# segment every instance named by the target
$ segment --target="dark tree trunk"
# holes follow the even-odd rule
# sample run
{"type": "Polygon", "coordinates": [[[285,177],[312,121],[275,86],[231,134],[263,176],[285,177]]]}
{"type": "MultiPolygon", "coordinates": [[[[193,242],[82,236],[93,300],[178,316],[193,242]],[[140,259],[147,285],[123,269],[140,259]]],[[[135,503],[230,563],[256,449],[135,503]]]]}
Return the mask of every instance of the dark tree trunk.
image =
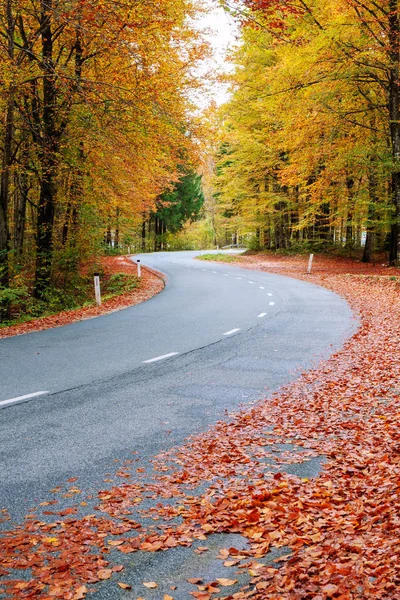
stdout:
{"type": "Polygon", "coordinates": [[[353,215],[354,207],[354,181],[352,177],[347,177],[346,182],[348,205],[348,210],[346,222],[345,235],[346,239],[345,246],[350,252],[350,256],[355,245],[354,244],[353,215]]]}
{"type": "Polygon", "coordinates": [[[161,240],[162,232],[162,223],[160,218],[156,216],[154,220],[154,230],[155,234],[154,243],[154,249],[156,252],[161,250],[161,246],[162,242],[161,240]]]}
{"type": "Polygon", "coordinates": [[[10,169],[12,158],[13,128],[14,112],[14,92],[10,89],[6,111],[6,118],[4,146],[3,150],[2,163],[0,194],[0,285],[7,286],[9,281],[8,264],[9,239],[8,222],[9,188],[10,190],[10,169]]]}
{"type": "Polygon", "coordinates": [[[146,249],[146,224],[145,215],[143,215],[143,218],[141,232],[141,250],[144,252],[146,249]]]}
{"type": "Polygon", "coordinates": [[[373,154],[370,159],[370,167],[368,179],[369,194],[368,217],[366,230],[366,238],[362,260],[362,262],[368,263],[372,261],[372,259],[375,243],[375,217],[377,197],[377,185],[376,162],[376,158],[373,154]]]}
{"type": "MultiPolygon", "coordinates": [[[[83,188],[84,166],[85,157],[83,140],[78,143],[78,150],[77,163],[74,168],[72,174],[72,181],[70,191],[70,200],[67,207],[62,236],[63,245],[66,246],[69,236],[71,245],[74,245],[78,228],[78,208],[80,200],[84,193],[83,188]]],[[[76,31],[75,52],[75,88],[79,89],[81,83],[83,59],[83,52],[80,29],[76,31]]]]}
{"type": "Polygon", "coordinates": [[[14,231],[14,247],[16,254],[20,257],[23,252],[24,237],[26,217],[26,210],[29,192],[30,189],[28,177],[25,171],[22,171],[18,176],[19,197],[16,205],[14,231]]]}
{"type": "Polygon", "coordinates": [[[162,240],[162,244],[161,244],[163,251],[165,247],[165,237],[167,230],[167,228],[165,220],[162,220],[162,233],[163,237],[162,240]]]}
{"type": "Polygon", "coordinates": [[[37,250],[35,288],[35,297],[41,297],[50,283],[52,260],[52,244],[55,207],[56,154],[58,147],[59,136],[56,127],[56,118],[55,114],[57,94],[53,60],[53,40],[51,22],[53,6],[51,0],[41,0],[41,29],[42,51],[43,85],[43,141],[41,155],[42,176],[41,174],[37,227],[37,250]]]}
{"type": "MultiPolygon", "coordinates": [[[[9,242],[8,219],[9,191],[10,185],[10,169],[12,161],[12,152],[14,129],[14,114],[15,104],[14,100],[15,88],[11,85],[8,92],[5,120],[4,143],[1,170],[0,195],[0,285],[7,286],[9,282],[8,261],[9,242]]],[[[6,0],[5,8],[7,27],[7,51],[8,57],[12,62],[14,58],[14,38],[15,20],[12,13],[12,0],[6,0]]]]}
{"type": "Polygon", "coordinates": [[[120,234],[119,225],[119,219],[120,211],[118,207],[116,210],[116,223],[114,241],[114,247],[118,249],[120,245],[119,234],[120,234]]]}
{"type": "Polygon", "coordinates": [[[390,59],[391,65],[390,69],[389,92],[390,132],[391,140],[392,154],[394,162],[394,171],[392,175],[392,190],[394,209],[394,221],[392,225],[390,249],[389,252],[389,260],[391,264],[396,264],[400,258],[400,25],[399,4],[398,0],[389,0],[389,31],[390,59]]]}
{"type": "Polygon", "coordinates": [[[106,233],[106,243],[110,248],[112,244],[112,237],[110,225],[108,225],[106,233]]]}

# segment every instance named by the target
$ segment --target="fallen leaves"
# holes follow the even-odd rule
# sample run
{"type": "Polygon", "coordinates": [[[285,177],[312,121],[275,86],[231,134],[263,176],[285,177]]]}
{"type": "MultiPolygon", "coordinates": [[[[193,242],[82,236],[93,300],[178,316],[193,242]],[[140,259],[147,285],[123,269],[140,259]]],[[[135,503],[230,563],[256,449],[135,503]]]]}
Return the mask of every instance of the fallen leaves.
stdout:
{"type": "Polygon", "coordinates": [[[99,570],[97,574],[99,579],[101,580],[105,580],[110,579],[111,576],[113,572],[112,569],[101,569],[103,570],[99,570]]]}
{"type": "Polygon", "coordinates": [[[121,589],[126,590],[131,590],[132,588],[132,586],[128,584],[122,582],[118,582],[117,584],[121,589]]]}
{"type": "MultiPolygon", "coordinates": [[[[248,549],[224,548],[217,554],[222,566],[236,571],[210,582],[197,576],[187,580],[198,589],[190,593],[193,598],[209,600],[221,592],[234,600],[290,600],[294,599],[389,600],[398,599],[400,552],[400,487],[400,287],[398,281],[383,277],[378,269],[344,261],[317,258],[314,275],[304,277],[342,294],[351,304],[362,324],[357,332],[333,357],[268,399],[216,424],[212,429],[189,439],[185,446],[160,455],[154,462],[156,474],[149,484],[129,481],[98,494],[99,510],[81,518],[73,510],[57,515],[55,523],[47,523],[32,513],[21,526],[3,535],[0,569],[8,598],[49,597],[50,588],[69,600],[85,598],[86,585],[95,584],[104,572],[109,579],[117,567],[110,567],[111,555],[141,551],[157,552],[207,539],[209,533],[239,533],[249,539],[248,549]],[[319,476],[298,478],[285,472],[285,466],[325,456],[319,476]],[[140,507],[141,498],[148,494],[158,501],[157,507],[142,514],[156,520],[157,528],[141,528],[129,515],[140,507]],[[238,584],[237,572],[246,573],[250,584],[239,592],[217,591],[238,584]],[[29,568],[33,572],[30,581],[9,580],[7,573],[29,568]],[[285,547],[270,565],[259,561],[272,549],[285,547]],[[176,505],[163,506],[161,499],[177,498],[176,505]],[[189,489],[201,484],[205,490],[197,496],[189,489]],[[179,526],[170,520],[179,516],[179,526]],[[362,276],[362,268],[371,275],[362,276]]],[[[304,258],[291,257],[266,259],[264,264],[250,256],[247,265],[302,277],[304,258]]],[[[209,549],[206,545],[194,549],[194,560],[209,549]]],[[[157,582],[143,582],[148,589],[159,589],[157,582]]]]}
{"type": "Polygon", "coordinates": [[[237,583],[239,581],[236,579],[219,578],[215,578],[219,585],[220,585],[224,587],[228,587],[233,585],[237,583]]]}
{"type": "Polygon", "coordinates": [[[155,582],[143,582],[143,584],[146,588],[153,589],[158,588],[158,584],[155,582]]]}
{"type": "Polygon", "coordinates": [[[81,600],[85,598],[87,593],[87,587],[83,585],[84,586],[80,586],[75,592],[73,596],[73,600],[81,600]]]}

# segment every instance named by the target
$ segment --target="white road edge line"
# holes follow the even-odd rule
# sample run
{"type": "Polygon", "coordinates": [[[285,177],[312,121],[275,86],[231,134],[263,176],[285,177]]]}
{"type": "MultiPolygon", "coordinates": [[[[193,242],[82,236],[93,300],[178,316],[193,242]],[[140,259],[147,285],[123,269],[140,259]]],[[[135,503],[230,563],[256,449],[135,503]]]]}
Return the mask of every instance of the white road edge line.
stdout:
{"type": "Polygon", "coordinates": [[[142,362],[146,364],[155,362],[160,361],[179,354],[179,352],[173,352],[153,358],[148,360],[142,361],[142,362]]]}
{"type": "Polygon", "coordinates": [[[11,404],[20,402],[36,397],[51,393],[48,391],[40,391],[34,393],[28,394],[10,399],[8,400],[0,401],[0,408],[11,404]]]}
{"type": "Polygon", "coordinates": [[[236,328],[234,329],[233,329],[229,331],[224,333],[223,335],[227,336],[237,332],[240,331],[240,328],[236,328]]]}
{"type": "Polygon", "coordinates": [[[264,317],[268,314],[264,312],[264,313],[259,314],[258,317],[259,318],[260,318],[264,317]]]}

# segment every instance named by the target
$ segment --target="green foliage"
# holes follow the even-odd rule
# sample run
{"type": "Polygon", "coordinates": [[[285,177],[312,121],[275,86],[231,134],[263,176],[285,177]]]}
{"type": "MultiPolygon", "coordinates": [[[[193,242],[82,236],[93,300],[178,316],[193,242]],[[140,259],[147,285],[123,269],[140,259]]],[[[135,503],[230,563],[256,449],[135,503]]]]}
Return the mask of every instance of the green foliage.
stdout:
{"type": "Polygon", "coordinates": [[[104,255],[109,256],[117,256],[124,255],[126,254],[126,250],[125,248],[115,247],[105,244],[104,243],[103,248],[104,255]]]}
{"type": "Polygon", "coordinates": [[[191,171],[183,173],[181,178],[175,185],[172,191],[166,192],[161,196],[159,203],[159,207],[155,215],[165,223],[168,232],[173,233],[179,232],[187,221],[193,222],[199,218],[200,212],[204,202],[204,196],[201,187],[201,176],[191,171]]]}
{"type": "Polygon", "coordinates": [[[209,253],[211,254],[204,254],[198,257],[201,260],[209,261],[213,261],[227,263],[232,263],[240,261],[241,257],[241,255],[235,255],[220,253],[213,254],[209,253]]]}
{"type": "Polygon", "coordinates": [[[111,296],[118,295],[124,293],[129,292],[138,287],[138,279],[136,276],[123,273],[115,273],[110,276],[103,286],[103,290],[106,295],[111,296]]]}
{"type": "Polygon", "coordinates": [[[186,223],[180,232],[173,234],[167,234],[166,239],[166,248],[171,251],[190,250],[196,250],[209,249],[214,247],[214,233],[212,225],[209,219],[205,218],[191,223],[186,223]]]}
{"type": "Polygon", "coordinates": [[[52,284],[44,292],[40,299],[35,298],[27,287],[0,288],[0,313],[5,316],[0,322],[0,326],[7,326],[13,324],[20,323],[68,310],[78,309],[84,306],[95,305],[93,286],[93,272],[100,273],[102,296],[105,300],[124,293],[130,292],[139,286],[137,276],[123,273],[117,273],[107,276],[102,268],[96,264],[91,267],[87,275],[82,276],[75,274],[63,285],[52,284]]]}
{"type": "Polygon", "coordinates": [[[0,287],[0,324],[2,321],[2,315],[8,315],[13,304],[20,302],[28,295],[28,291],[26,287],[16,288],[4,287],[0,287]]]}

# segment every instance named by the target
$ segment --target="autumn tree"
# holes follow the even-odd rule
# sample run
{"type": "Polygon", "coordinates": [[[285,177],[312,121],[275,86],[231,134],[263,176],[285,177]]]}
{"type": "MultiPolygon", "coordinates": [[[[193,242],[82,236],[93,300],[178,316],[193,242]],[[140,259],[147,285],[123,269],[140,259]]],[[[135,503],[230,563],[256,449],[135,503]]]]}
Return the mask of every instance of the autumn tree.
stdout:
{"type": "Polygon", "coordinates": [[[194,65],[208,52],[193,22],[201,6],[188,0],[167,0],[161,5],[148,1],[126,5],[114,2],[102,3],[91,1],[67,2],[56,0],[4,0],[0,24],[0,42],[2,46],[0,102],[5,118],[0,126],[2,160],[0,216],[0,284],[4,287],[19,267],[25,264],[28,273],[32,273],[35,294],[42,299],[60,264],[59,257],[74,253],[73,268],[77,269],[80,261],[95,251],[106,230],[130,219],[134,225],[140,221],[142,212],[152,210],[158,197],[176,180],[183,154],[193,157],[196,152],[192,139],[192,111],[187,90],[200,86],[194,75],[194,65]]]}
{"type": "MultiPolygon", "coordinates": [[[[253,215],[253,221],[259,221],[258,232],[273,217],[272,229],[285,231],[291,238],[315,238],[336,243],[359,243],[362,231],[367,231],[366,250],[370,249],[373,235],[381,237],[391,222],[390,259],[394,260],[397,217],[390,212],[396,211],[396,126],[392,126],[398,88],[392,82],[396,79],[394,55],[389,54],[396,44],[390,36],[398,12],[380,12],[379,6],[369,13],[367,4],[318,0],[311,3],[295,2],[235,2],[243,22],[243,43],[232,59],[238,65],[232,83],[233,99],[222,112],[227,138],[233,149],[233,163],[227,171],[226,184],[220,179],[222,194],[242,196],[242,210],[253,215]]],[[[370,259],[370,252],[365,252],[365,259],[370,259]]]]}

